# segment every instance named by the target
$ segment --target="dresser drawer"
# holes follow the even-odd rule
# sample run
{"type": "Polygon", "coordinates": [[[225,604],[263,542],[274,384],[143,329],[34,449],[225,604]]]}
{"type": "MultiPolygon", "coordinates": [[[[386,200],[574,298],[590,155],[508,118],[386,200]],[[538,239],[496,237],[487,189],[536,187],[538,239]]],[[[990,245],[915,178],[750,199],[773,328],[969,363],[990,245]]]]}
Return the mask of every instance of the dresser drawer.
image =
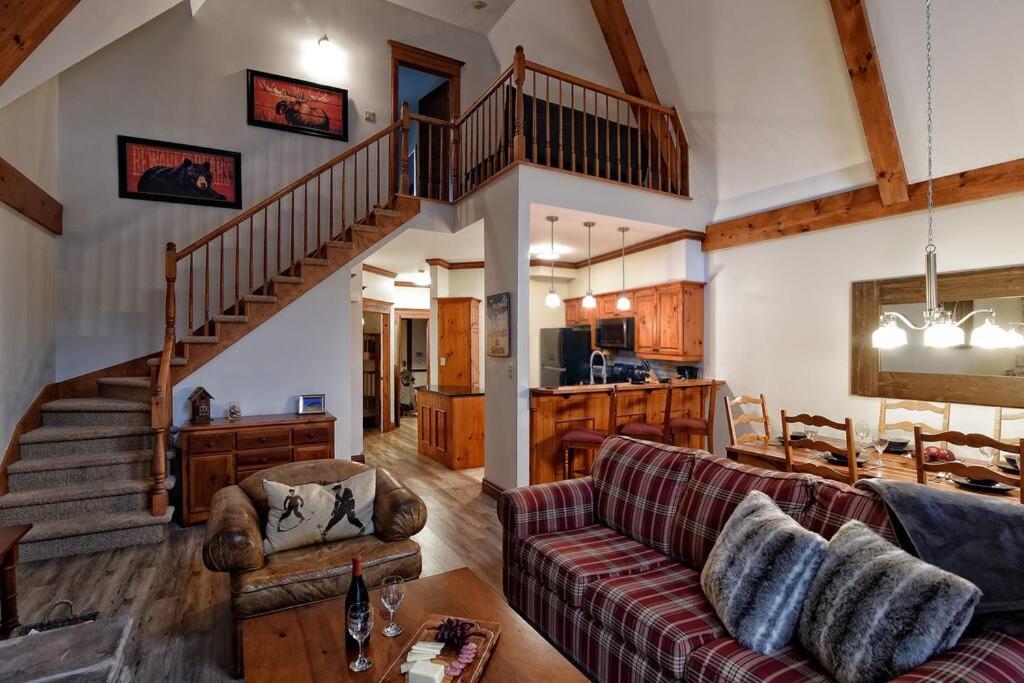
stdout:
{"type": "Polygon", "coordinates": [[[189,451],[193,454],[200,454],[230,451],[234,450],[235,446],[235,434],[230,432],[216,433],[210,433],[202,434],[194,434],[189,436],[189,451]]]}
{"type": "Polygon", "coordinates": [[[257,467],[261,469],[287,463],[292,461],[292,453],[290,448],[280,448],[260,450],[240,451],[236,453],[236,466],[240,469],[244,468],[257,467]]]}
{"type": "Polygon", "coordinates": [[[330,439],[330,428],[326,426],[313,426],[297,428],[293,429],[294,444],[298,445],[328,443],[330,439]]]}
{"type": "Polygon", "coordinates": [[[291,445],[291,431],[287,428],[274,428],[270,429],[266,429],[246,431],[242,431],[237,434],[237,450],[261,449],[287,446],[291,445]]]}
{"type": "Polygon", "coordinates": [[[296,447],[294,457],[295,461],[304,461],[331,458],[331,445],[313,445],[311,446],[296,447]]]}

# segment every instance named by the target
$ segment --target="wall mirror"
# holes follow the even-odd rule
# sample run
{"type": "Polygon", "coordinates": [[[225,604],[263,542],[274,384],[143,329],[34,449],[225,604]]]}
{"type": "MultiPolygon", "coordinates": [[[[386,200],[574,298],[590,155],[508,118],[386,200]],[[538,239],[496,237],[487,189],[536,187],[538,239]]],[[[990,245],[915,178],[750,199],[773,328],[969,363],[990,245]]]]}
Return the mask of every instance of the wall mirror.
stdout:
{"type": "MultiPolygon", "coordinates": [[[[909,344],[900,348],[880,351],[871,346],[871,335],[882,312],[898,312],[919,323],[924,309],[924,275],[852,283],[852,335],[851,392],[856,395],[1024,408],[1024,347],[1015,349],[980,349],[967,344],[947,349],[924,347],[921,333],[909,331],[909,344]]],[[[957,319],[974,309],[993,308],[1000,326],[1024,322],[1024,266],[941,273],[938,280],[939,299],[947,309],[955,311],[957,319]]],[[[982,324],[976,316],[965,324],[966,339],[970,340],[971,324],[982,324]]]]}

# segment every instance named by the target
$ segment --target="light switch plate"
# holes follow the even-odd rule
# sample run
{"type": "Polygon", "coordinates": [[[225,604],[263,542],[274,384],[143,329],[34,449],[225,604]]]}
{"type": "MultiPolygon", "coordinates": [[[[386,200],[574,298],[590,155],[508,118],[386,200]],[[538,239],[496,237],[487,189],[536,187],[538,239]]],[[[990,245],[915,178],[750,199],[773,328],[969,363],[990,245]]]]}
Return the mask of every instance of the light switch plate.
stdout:
{"type": "Polygon", "coordinates": [[[376,122],[376,112],[373,110],[364,110],[364,121],[372,123],[376,122]]]}
{"type": "Polygon", "coordinates": [[[511,364],[507,366],[507,375],[509,379],[513,379],[514,377],[514,368],[511,364]]]}

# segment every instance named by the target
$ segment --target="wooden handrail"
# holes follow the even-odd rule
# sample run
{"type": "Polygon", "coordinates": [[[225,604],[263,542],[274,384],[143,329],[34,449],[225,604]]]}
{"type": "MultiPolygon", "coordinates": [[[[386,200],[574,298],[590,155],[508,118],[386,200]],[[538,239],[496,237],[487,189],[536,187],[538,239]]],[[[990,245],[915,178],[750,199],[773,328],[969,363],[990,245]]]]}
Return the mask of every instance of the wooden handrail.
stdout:
{"type": "Polygon", "coordinates": [[[389,135],[400,127],[400,122],[396,121],[357,145],[346,150],[277,192],[264,200],[244,211],[221,226],[178,252],[177,259],[180,261],[243,222],[297,189],[302,188],[305,184],[380,140],[389,135]]]}
{"type": "Polygon", "coordinates": [[[513,72],[514,65],[510,65],[507,69],[500,74],[484,91],[481,95],[472,102],[455,121],[456,126],[464,123],[470,114],[475,110],[495,91],[499,89],[503,82],[505,82],[513,72]]]}
{"type": "Polygon", "coordinates": [[[526,69],[535,71],[541,74],[576,85],[582,88],[589,90],[633,104],[657,111],[666,114],[673,114],[673,108],[637,97],[628,94],[566,73],[531,61],[525,60],[526,69]]]}
{"type": "Polygon", "coordinates": [[[409,119],[438,126],[453,128],[457,126],[456,122],[446,121],[442,119],[420,114],[413,112],[409,112],[409,119]]]}

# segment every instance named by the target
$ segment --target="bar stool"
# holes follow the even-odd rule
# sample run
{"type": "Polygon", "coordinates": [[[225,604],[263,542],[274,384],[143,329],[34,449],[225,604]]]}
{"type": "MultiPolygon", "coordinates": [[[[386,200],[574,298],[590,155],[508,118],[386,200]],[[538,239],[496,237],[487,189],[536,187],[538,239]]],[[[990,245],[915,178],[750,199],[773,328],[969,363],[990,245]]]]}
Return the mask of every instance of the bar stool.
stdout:
{"type": "Polygon", "coordinates": [[[577,474],[586,475],[591,474],[589,470],[575,470],[574,461],[576,450],[599,451],[605,439],[614,435],[616,416],[617,392],[616,388],[612,387],[609,397],[609,408],[607,428],[603,430],[588,428],[577,428],[571,429],[564,434],[561,441],[561,451],[563,455],[563,480],[573,479],[577,474]]]}
{"type": "Polygon", "coordinates": [[[710,451],[713,446],[713,433],[715,414],[715,407],[717,392],[717,384],[713,383],[700,389],[701,417],[691,417],[687,416],[671,418],[671,394],[677,390],[685,390],[685,387],[670,388],[668,404],[666,410],[667,431],[669,436],[668,442],[674,444],[676,435],[681,435],[685,437],[698,436],[702,437],[704,450],[710,451]]]}
{"type": "MultiPolygon", "coordinates": [[[[664,443],[667,442],[668,426],[668,417],[671,413],[672,391],[670,386],[667,392],[662,421],[658,423],[644,421],[628,422],[618,427],[618,433],[625,436],[664,443]]],[[[642,389],[646,392],[654,389],[642,389]]]]}

